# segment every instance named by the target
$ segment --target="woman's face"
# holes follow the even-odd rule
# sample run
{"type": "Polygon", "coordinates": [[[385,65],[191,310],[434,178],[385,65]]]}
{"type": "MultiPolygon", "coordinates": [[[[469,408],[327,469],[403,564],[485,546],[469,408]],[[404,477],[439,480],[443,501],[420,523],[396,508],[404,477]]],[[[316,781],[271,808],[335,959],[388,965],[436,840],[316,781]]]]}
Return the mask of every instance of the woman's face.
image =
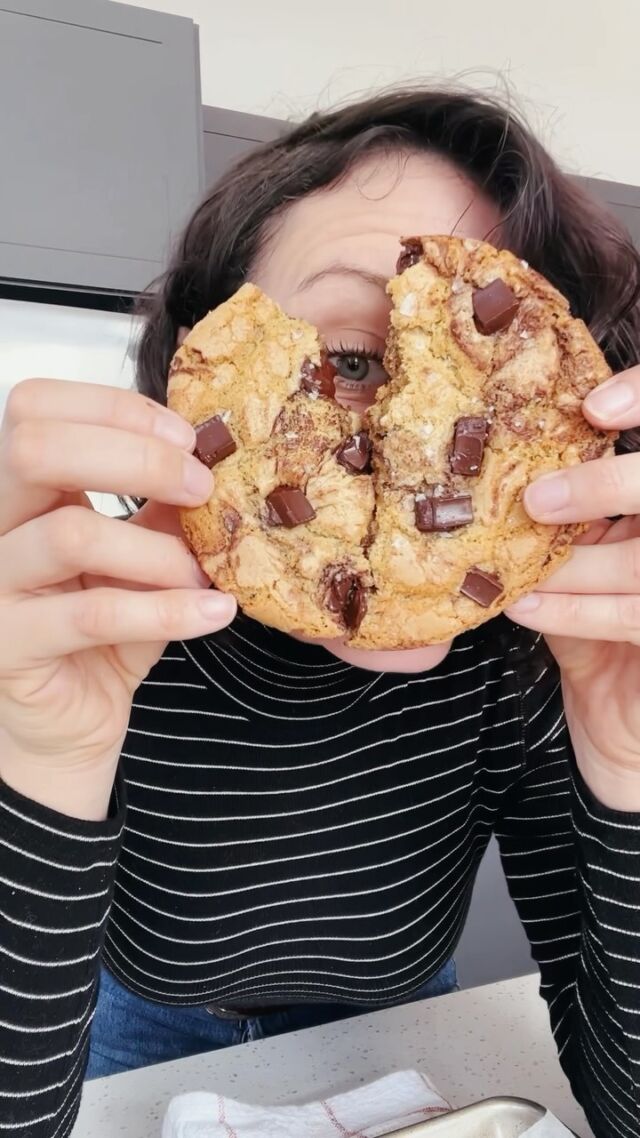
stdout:
{"type": "MultiPolygon", "coordinates": [[[[340,401],[361,411],[373,400],[376,387],[385,380],[382,364],[390,307],[384,288],[395,270],[401,236],[447,233],[483,239],[500,221],[497,209],[457,169],[438,156],[419,153],[370,155],[339,186],[320,191],[293,204],[273,231],[250,277],[291,315],[305,319],[317,327],[338,370],[337,394],[340,401]]],[[[353,649],[338,639],[321,641],[336,656],[359,667],[380,671],[416,672],[435,667],[449,651],[450,643],[403,651],[382,652],[353,649]]]]}

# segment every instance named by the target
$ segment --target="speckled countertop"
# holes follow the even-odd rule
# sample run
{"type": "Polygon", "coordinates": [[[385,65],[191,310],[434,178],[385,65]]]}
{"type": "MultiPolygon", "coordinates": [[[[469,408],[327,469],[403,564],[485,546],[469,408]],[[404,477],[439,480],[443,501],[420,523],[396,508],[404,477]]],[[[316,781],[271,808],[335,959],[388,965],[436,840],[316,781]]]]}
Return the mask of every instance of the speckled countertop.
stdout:
{"type": "Polygon", "coordinates": [[[515,1095],[543,1103],[582,1138],[593,1136],[559,1066],[544,1003],[538,995],[538,977],[532,975],[436,998],[274,1038],[87,1083],[73,1138],[159,1138],[162,1118],[169,1099],[179,1093],[198,1090],[216,1091],[248,1102],[285,1103],[322,1098],[372,1080],[394,1070],[413,1068],[427,1072],[447,1099],[458,1107],[494,1095],[515,1095]]]}

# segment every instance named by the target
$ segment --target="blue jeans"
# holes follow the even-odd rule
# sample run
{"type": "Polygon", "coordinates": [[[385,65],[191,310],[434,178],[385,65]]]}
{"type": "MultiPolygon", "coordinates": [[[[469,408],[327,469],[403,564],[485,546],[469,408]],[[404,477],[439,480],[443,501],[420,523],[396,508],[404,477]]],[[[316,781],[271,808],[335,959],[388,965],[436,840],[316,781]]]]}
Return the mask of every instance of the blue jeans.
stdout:
{"type": "MultiPolygon", "coordinates": [[[[373,1009],[341,1004],[301,1004],[247,1019],[230,1019],[216,1016],[203,1007],[177,1007],[151,1002],[130,991],[118,982],[107,969],[102,968],[98,1001],[91,1032],[89,1060],[85,1078],[92,1079],[193,1055],[361,1014],[373,1009]]],[[[449,960],[444,967],[414,994],[407,1002],[444,994],[458,989],[454,960],[449,960]]]]}

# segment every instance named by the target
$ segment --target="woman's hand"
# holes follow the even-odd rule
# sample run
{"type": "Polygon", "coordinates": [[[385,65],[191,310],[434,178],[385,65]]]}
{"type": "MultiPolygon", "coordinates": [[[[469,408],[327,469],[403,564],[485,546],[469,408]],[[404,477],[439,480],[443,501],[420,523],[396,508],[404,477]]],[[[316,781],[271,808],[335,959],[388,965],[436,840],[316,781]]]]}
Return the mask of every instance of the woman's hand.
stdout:
{"type": "Polygon", "coordinates": [[[208,589],[208,582],[180,537],[175,505],[201,505],[211,494],[212,474],[190,454],[196,440],[193,428],[175,414],[136,393],[95,385],[34,378],[18,384],[10,393],[0,433],[0,778],[23,794],[72,815],[97,819],[105,814],[134,692],[170,640],[203,635],[226,625],[236,612],[234,600],[208,589]],[[151,499],[132,524],[100,515],[92,509],[85,490],[127,494],[151,499]]]}
{"type": "MultiPolygon", "coordinates": [[[[542,523],[591,522],[590,528],[575,544],[569,561],[533,593],[507,610],[507,614],[523,625],[543,632],[561,669],[565,709],[579,767],[592,792],[604,805],[624,811],[640,811],[640,452],[597,460],[537,480],[525,492],[525,506],[531,517],[542,523]],[[618,521],[602,520],[623,515],[618,521]]],[[[640,425],[640,367],[635,367],[594,389],[582,407],[587,420],[601,429],[628,429],[640,425]]]]}

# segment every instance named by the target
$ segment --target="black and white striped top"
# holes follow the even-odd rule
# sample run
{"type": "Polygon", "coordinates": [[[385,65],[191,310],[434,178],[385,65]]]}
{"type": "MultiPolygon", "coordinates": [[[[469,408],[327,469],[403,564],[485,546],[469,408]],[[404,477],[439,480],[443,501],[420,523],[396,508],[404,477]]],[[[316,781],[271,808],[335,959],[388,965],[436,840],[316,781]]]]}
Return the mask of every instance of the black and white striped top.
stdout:
{"type": "Polygon", "coordinates": [[[556,676],[543,662],[528,668],[516,661],[514,635],[501,620],[462,637],[435,671],[411,676],[364,672],[245,619],[220,635],[170,647],[136,694],[112,816],[102,824],[69,820],[0,787],[2,866],[0,873],[0,1131],[21,1138],[61,1138],[69,1134],[77,1108],[100,954],[121,982],[146,998],[174,1004],[227,1003],[239,1006],[308,1001],[344,1001],[376,1007],[400,1002],[424,983],[454,951],[467,911],[476,870],[492,831],[499,840],[511,893],[531,941],[562,1062],[598,1138],[640,1134],[640,816],[611,812],[595,802],[576,771],[569,749],[556,676]]]}

